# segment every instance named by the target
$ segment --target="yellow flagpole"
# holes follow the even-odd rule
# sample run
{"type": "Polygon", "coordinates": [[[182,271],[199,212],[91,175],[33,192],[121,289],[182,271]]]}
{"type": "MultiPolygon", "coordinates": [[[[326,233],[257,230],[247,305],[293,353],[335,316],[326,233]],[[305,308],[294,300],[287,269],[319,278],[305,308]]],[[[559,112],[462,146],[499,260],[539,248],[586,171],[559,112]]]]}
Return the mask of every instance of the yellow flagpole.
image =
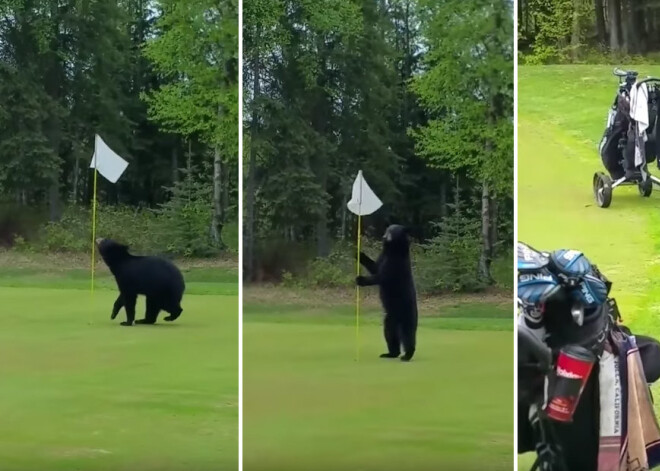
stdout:
{"type": "MultiPolygon", "coordinates": [[[[361,179],[360,184],[359,192],[358,215],[357,238],[357,261],[356,266],[357,276],[360,276],[361,230],[361,215],[362,193],[363,182],[361,179]]],[[[360,351],[359,323],[360,307],[360,287],[356,282],[356,361],[359,361],[360,351]]]]}
{"type": "MultiPolygon", "coordinates": [[[[360,350],[359,333],[359,325],[360,303],[360,286],[356,283],[356,361],[359,361],[360,350]]],[[[357,265],[356,269],[357,273],[357,276],[360,276],[360,263],[361,241],[361,215],[358,214],[357,244],[357,265]]]]}
{"type": "Polygon", "coordinates": [[[97,196],[97,178],[98,172],[96,168],[96,153],[95,156],[94,174],[93,185],[93,194],[92,217],[92,240],[91,249],[92,247],[91,256],[91,295],[93,296],[94,292],[95,262],[95,254],[96,248],[95,244],[96,238],[96,218],[97,196]]]}

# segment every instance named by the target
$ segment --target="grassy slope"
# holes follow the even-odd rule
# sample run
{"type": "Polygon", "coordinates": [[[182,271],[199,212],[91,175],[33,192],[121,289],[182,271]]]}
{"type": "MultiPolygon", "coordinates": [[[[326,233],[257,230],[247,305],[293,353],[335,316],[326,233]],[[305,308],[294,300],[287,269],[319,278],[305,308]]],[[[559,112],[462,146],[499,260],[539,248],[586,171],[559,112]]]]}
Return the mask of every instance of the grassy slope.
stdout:
{"type": "MultiPolygon", "coordinates": [[[[184,298],[184,313],[176,323],[122,328],[108,318],[116,294],[105,272],[100,273],[99,287],[92,301],[88,289],[88,281],[82,271],[39,272],[29,268],[11,268],[0,266],[0,295],[4,313],[0,341],[0,468],[10,471],[54,470],[125,471],[137,469],[156,471],[237,469],[238,388],[237,297],[236,273],[229,270],[210,272],[192,270],[187,273],[189,292],[184,298]]],[[[138,317],[144,310],[142,300],[138,305],[138,317]]]]}
{"type": "MultiPolygon", "coordinates": [[[[604,171],[596,147],[604,130],[606,114],[616,91],[616,78],[611,76],[611,66],[547,66],[543,67],[520,67],[518,83],[519,126],[518,147],[518,216],[519,238],[541,249],[572,248],[582,250],[614,282],[613,293],[619,304],[625,321],[640,332],[660,335],[660,319],[657,314],[660,307],[660,287],[657,282],[659,272],[657,250],[660,239],[660,195],[654,194],[648,200],[639,196],[636,187],[622,187],[614,192],[612,206],[607,209],[598,209],[593,199],[591,183],[594,171],[604,171]]],[[[640,75],[660,75],[660,67],[638,66],[640,75]]]]}
{"type": "Polygon", "coordinates": [[[430,470],[443,469],[482,470],[485,462],[491,470],[510,470],[512,466],[511,386],[512,382],[511,306],[509,302],[488,305],[475,303],[446,306],[434,312],[425,312],[420,324],[418,354],[411,364],[376,358],[384,350],[378,309],[369,306],[362,319],[360,361],[355,363],[355,331],[353,306],[346,304],[322,307],[311,297],[307,303],[246,302],[244,318],[244,462],[246,471],[317,470],[351,469],[368,471],[406,469],[430,470]]]}

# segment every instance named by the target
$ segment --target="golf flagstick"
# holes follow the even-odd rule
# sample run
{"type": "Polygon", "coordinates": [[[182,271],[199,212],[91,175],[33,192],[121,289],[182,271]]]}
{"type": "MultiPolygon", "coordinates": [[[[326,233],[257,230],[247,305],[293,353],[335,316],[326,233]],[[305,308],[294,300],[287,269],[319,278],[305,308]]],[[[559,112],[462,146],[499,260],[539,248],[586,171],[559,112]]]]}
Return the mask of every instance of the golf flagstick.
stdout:
{"type": "MultiPolygon", "coordinates": [[[[351,200],[347,204],[347,209],[358,216],[357,233],[357,254],[356,271],[358,278],[360,275],[361,232],[361,216],[371,214],[381,207],[382,203],[373,192],[364,179],[361,170],[360,170],[353,184],[351,200]]],[[[359,361],[360,349],[359,327],[360,305],[360,288],[356,281],[356,361],[359,361]]]]}
{"type": "MultiPolygon", "coordinates": [[[[356,282],[356,361],[359,361],[360,351],[359,322],[360,308],[360,286],[356,282]]],[[[361,241],[361,215],[358,215],[357,234],[357,276],[360,277],[360,263],[361,241]]]]}
{"type": "Polygon", "coordinates": [[[94,168],[93,187],[92,212],[91,271],[91,281],[90,292],[93,299],[95,284],[95,264],[96,242],[97,196],[97,182],[99,173],[105,178],[112,183],[116,183],[127,167],[128,163],[108,147],[97,133],[95,139],[94,154],[89,168],[94,168]]]}
{"type": "Polygon", "coordinates": [[[94,159],[94,167],[93,190],[92,213],[92,225],[91,256],[91,293],[92,299],[94,294],[95,274],[95,254],[96,248],[95,244],[96,238],[96,217],[97,195],[97,181],[98,171],[96,167],[97,153],[95,148],[94,159]]]}

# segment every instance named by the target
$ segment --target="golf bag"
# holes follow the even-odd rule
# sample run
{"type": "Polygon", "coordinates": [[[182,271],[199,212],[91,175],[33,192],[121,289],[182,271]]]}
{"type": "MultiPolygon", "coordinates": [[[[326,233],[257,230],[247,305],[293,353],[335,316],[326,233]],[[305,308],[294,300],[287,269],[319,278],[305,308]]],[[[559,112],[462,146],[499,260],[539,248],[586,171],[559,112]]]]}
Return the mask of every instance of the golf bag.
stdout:
{"type": "Polygon", "coordinates": [[[616,96],[607,116],[607,123],[605,131],[598,147],[603,164],[613,180],[617,180],[624,177],[635,179],[635,171],[640,172],[645,165],[656,160],[660,164],[660,141],[656,139],[658,127],[658,100],[660,96],[658,81],[653,79],[637,81],[637,72],[616,70],[614,74],[621,78],[616,96]],[[635,166],[635,150],[636,142],[635,137],[636,123],[631,117],[631,93],[634,87],[641,87],[644,83],[648,90],[648,103],[649,125],[646,131],[646,140],[641,151],[645,158],[645,162],[640,166],[635,166]]]}
{"type": "MultiPolygon", "coordinates": [[[[536,450],[537,459],[531,470],[554,471],[596,471],[599,451],[599,434],[600,398],[598,361],[594,362],[593,367],[583,379],[578,392],[573,388],[572,396],[577,397],[570,420],[554,420],[549,407],[558,390],[558,360],[565,350],[578,348],[595,359],[601,354],[607,342],[613,346],[620,335],[630,335],[630,331],[619,323],[620,317],[616,303],[609,295],[612,283],[578,251],[560,250],[550,253],[540,252],[519,242],[518,247],[518,300],[520,313],[518,333],[518,454],[536,450]]],[[[660,343],[649,337],[636,336],[647,382],[652,383],[660,378],[660,343]]]]}

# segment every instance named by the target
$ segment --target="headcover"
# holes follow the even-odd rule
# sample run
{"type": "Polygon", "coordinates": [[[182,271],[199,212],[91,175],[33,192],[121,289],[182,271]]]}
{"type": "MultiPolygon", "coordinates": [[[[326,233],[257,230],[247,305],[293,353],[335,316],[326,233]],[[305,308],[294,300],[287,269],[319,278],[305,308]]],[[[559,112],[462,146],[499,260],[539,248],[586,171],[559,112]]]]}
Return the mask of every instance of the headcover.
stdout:
{"type": "Polygon", "coordinates": [[[549,306],[548,301],[565,300],[575,308],[576,322],[581,326],[584,317],[596,312],[607,301],[611,284],[580,251],[561,249],[548,254],[538,251],[520,241],[517,246],[518,292],[519,307],[531,327],[542,325],[545,310],[549,306]]]}
{"type": "Polygon", "coordinates": [[[576,303],[584,307],[585,310],[593,309],[602,305],[607,299],[609,287],[605,280],[600,277],[598,272],[581,251],[561,249],[551,253],[549,266],[552,272],[556,274],[560,281],[567,289],[571,298],[576,303]]]}
{"type": "Polygon", "coordinates": [[[536,306],[541,304],[559,291],[561,287],[557,278],[548,268],[549,262],[549,258],[544,254],[525,244],[518,242],[517,248],[518,290],[518,298],[524,306],[536,306]]]}
{"type": "Polygon", "coordinates": [[[518,241],[517,246],[517,266],[518,272],[523,271],[534,271],[543,268],[548,265],[549,259],[547,255],[534,249],[528,245],[518,241]]]}
{"type": "Polygon", "coordinates": [[[591,271],[591,264],[581,251],[561,249],[551,253],[549,259],[554,272],[570,281],[574,280],[579,281],[579,279],[591,271]]]}

